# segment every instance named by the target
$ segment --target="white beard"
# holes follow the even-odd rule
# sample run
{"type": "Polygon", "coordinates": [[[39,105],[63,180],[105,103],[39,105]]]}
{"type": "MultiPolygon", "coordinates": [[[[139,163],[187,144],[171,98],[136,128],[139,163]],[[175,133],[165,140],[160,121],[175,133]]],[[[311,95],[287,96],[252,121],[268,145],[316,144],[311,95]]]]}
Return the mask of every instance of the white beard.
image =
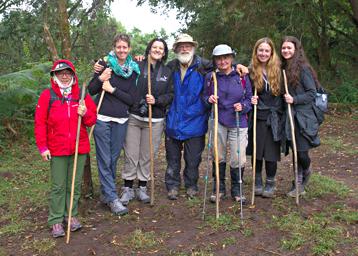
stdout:
{"type": "Polygon", "coordinates": [[[177,53],[176,56],[180,63],[185,65],[189,63],[192,59],[194,55],[194,50],[193,50],[189,53],[177,53]]]}

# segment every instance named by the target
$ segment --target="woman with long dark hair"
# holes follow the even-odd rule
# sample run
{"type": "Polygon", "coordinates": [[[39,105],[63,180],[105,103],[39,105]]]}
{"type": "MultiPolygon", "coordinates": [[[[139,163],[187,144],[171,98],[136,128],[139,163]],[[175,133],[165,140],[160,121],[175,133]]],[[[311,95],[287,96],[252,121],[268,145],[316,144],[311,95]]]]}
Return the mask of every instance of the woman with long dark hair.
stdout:
{"type": "MultiPolygon", "coordinates": [[[[313,109],[316,92],[316,88],[319,84],[316,73],[306,57],[301,42],[295,37],[291,36],[287,36],[282,39],[281,50],[282,67],[286,71],[288,84],[288,93],[285,93],[284,98],[287,104],[291,104],[293,109],[295,134],[297,149],[298,183],[298,188],[293,184],[292,188],[287,195],[291,197],[295,197],[297,188],[300,195],[303,195],[311,173],[310,165],[311,161],[309,154],[310,149],[319,145],[319,141],[318,132],[319,124],[313,109]]],[[[287,116],[285,129],[287,140],[291,146],[292,141],[289,123],[287,116]]]]}
{"type": "Polygon", "coordinates": [[[150,203],[150,198],[147,192],[147,183],[150,178],[150,156],[149,133],[148,105],[152,105],[152,130],[154,154],[158,152],[163,131],[166,112],[173,98],[173,89],[171,79],[171,70],[165,66],[165,62],[168,56],[168,48],[166,42],[160,38],[154,38],[148,44],[145,53],[146,59],[142,61],[138,62],[141,73],[138,80],[138,93],[133,105],[128,112],[130,112],[126,137],[124,146],[125,156],[125,165],[122,174],[124,185],[122,189],[122,194],[120,199],[123,205],[127,205],[132,199],[136,198],[143,203],[150,203]],[[148,94],[148,79],[149,71],[151,79],[151,94],[148,94]],[[136,179],[138,180],[138,184],[137,189],[132,188],[136,179]],[[148,69],[148,62],[150,62],[150,71],[148,69]]]}

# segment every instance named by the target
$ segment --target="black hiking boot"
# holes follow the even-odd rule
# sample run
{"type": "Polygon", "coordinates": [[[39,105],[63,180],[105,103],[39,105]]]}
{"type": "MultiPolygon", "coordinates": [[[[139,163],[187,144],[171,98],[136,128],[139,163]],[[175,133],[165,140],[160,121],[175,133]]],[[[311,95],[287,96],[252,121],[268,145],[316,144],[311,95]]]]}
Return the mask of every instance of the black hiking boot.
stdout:
{"type": "MultiPolygon", "coordinates": [[[[230,167],[231,181],[231,195],[234,201],[239,202],[240,202],[241,199],[243,204],[247,203],[246,202],[246,198],[245,198],[243,190],[243,186],[241,186],[242,197],[240,200],[240,178],[239,173],[240,169],[238,168],[234,168],[230,167]]],[[[242,169],[241,167],[241,174],[242,174],[244,170],[244,166],[242,169]]]]}
{"type": "Polygon", "coordinates": [[[262,197],[268,198],[272,198],[274,195],[275,185],[275,181],[274,177],[270,178],[267,178],[266,181],[265,187],[263,193],[262,192],[262,197]]]}
{"type": "Polygon", "coordinates": [[[263,192],[263,183],[261,171],[260,173],[256,172],[255,183],[255,195],[257,196],[261,196],[263,192]]]}
{"type": "Polygon", "coordinates": [[[312,173],[311,169],[309,168],[305,170],[303,170],[303,175],[302,184],[305,188],[306,186],[307,185],[309,180],[312,173]]]}
{"type": "MultiPolygon", "coordinates": [[[[219,163],[219,195],[220,199],[224,199],[226,196],[226,185],[225,180],[226,164],[224,161],[223,163],[219,163]]],[[[213,178],[213,192],[211,196],[210,197],[210,201],[213,203],[217,202],[216,201],[216,177],[215,162],[213,162],[212,176],[213,178]]]]}

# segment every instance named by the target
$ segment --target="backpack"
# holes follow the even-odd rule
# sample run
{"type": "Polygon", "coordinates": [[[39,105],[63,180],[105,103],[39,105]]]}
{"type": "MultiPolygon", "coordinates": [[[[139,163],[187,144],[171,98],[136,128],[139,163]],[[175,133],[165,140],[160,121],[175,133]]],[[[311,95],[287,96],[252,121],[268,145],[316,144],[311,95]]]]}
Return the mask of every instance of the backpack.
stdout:
{"type": "Polygon", "coordinates": [[[317,108],[324,112],[324,113],[328,111],[328,95],[327,93],[321,85],[317,90],[315,98],[315,104],[317,108]]]}
{"type": "Polygon", "coordinates": [[[61,101],[61,104],[63,104],[65,100],[66,101],[79,102],[79,99],[72,99],[71,97],[71,99],[64,97],[61,98],[59,97],[58,96],[52,88],[50,88],[50,95],[48,109],[47,113],[49,114],[50,112],[51,107],[54,102],[54,101],[59,100],[61,101]]]}

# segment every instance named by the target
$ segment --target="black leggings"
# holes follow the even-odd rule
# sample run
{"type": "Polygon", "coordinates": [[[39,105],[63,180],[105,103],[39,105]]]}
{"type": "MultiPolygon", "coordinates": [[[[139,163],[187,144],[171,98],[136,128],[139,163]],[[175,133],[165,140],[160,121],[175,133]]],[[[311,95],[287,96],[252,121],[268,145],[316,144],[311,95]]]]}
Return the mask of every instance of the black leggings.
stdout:
{"type": "Polygon", "coordinates": [[[297,153],[298,163],[297,161],[298,171],[301,172],[305,170],[309,169],[311,161],[308,151],[298,151],[297,153]]]}
{"type": "MultiPolygon", "coordinates": [[[[266,161],[265,159],[265,162],[266,176],[270,178],[274,178],[276,174],[277,168],[277,162],[275,161],[266,161]]],[[[263,160],[256,160],[256,174],[261,174],[262,170],[263,162],[263,160]]]]}

